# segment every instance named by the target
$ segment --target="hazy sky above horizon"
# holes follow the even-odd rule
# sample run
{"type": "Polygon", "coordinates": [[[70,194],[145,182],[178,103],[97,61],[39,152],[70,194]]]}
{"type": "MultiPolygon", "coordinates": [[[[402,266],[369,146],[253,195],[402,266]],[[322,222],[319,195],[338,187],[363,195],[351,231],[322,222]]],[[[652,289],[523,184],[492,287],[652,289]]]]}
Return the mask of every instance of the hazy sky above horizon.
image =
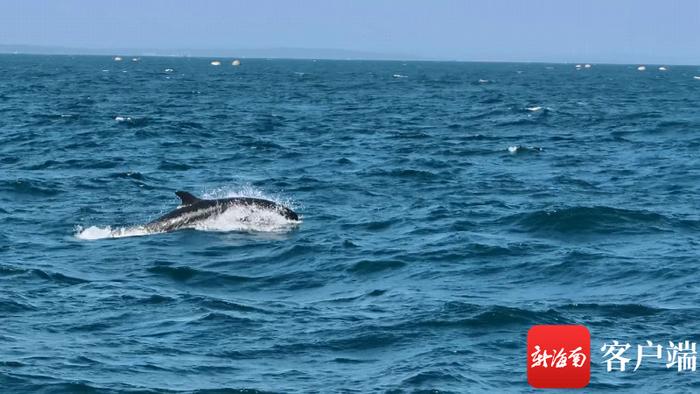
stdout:
{"type": "Polygon", "coordinates": [[[112,0],[0,0],[0,44],[54,46],[104,49],[119,48],[175,50],[180,49],[326,48],[373,52],[423,58],[470,60],[531,61],[577,61],[639,63],[643,62],[700,64],[700,0],[651,1],[647,0],[431,0],[358,0],[348,1],[306,0],[302,1],[268,0],[245,1],[239,0],[112,0]]]}

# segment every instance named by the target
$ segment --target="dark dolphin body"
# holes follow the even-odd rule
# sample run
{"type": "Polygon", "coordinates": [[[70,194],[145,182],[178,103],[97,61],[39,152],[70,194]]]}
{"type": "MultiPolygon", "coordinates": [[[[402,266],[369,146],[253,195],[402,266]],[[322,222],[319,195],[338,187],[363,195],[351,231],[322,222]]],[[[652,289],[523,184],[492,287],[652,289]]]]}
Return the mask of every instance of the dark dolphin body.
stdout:
{"type": "Polygon", "coordinates": [[[167,232],[189,227],[197,222],[222,213],[231,207],[238,206],[248,206],[262,209],[275,211],[287,219],[296,221],[299,220],[298,216],[295,212],[284,206],[269,200],[245,197],[238,197],[210,200],[204,199],[200,199],[187,192],[179,191],[175,194],[181,199],[182,203],[180,207],[145,225],[145,228],[152,231],[167,232]]]}

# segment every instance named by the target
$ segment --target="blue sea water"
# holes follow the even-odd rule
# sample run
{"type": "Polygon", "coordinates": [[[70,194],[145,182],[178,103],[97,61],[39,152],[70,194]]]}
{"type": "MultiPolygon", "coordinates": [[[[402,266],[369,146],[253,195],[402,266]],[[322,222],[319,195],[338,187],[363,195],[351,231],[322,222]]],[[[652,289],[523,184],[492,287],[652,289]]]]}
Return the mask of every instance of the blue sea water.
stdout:
{"type": "Polygon", "coordinates": [[[591,391],[695,391],[700,389],[700,371],[681,373],[654,359],[633,372],[637,344],[700,339],[698,248],[700,244],[700,86],[698,66],[636,71],[636,66],[600,65],[577,71],[573,65],[282,60],[244,59],[240,67],[209,65],[210,59],[144,57],[138,62],[107,57],[1,55],[0,64],[0,384],[3,393],[318,392],[527,392],[525,336],[534,324],[583,324],[592,332],[591,391]],[[177,189],[212,198],[242,195],[263,197],[289,205],[304,218],[296,225],[269,216],[246,222],[229,217],[201,228],[161,234],[143,234],[132,229],[178,206],[177,189]],[[600,346],[613,340],[632,344],[627,372],[606,372],[600,346]]]}

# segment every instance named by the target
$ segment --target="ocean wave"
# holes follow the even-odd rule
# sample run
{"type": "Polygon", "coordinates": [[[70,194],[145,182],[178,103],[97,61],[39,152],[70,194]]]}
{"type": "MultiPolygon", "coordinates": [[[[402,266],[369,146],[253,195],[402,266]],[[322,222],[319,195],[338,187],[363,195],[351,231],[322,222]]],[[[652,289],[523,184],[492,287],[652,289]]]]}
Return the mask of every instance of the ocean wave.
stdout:
{"type": "Polygon", "coordinates": [[[15,376],[3,373],[0,373],[0,383],[4,388],[8,389],[7,393],[33,393],[42,394],[65,393],[80,393],[89,394],[102,392],[99,386],[88,383],[63,381],[43,376],[25,375],[15,376]]]}
{"type": "Polygon", "coordinates": [[[359,364],[370,363],[374,361],[375,360],[364,360],[352,358],[342,357],[338,357],[331,360],[329,361],[342,364],[359,364]]]}
{"type": "Polygon", "coordinates": [[[154,382],[149,385],[133,385],[121,383],[115,386],[110,384],[101,384],[87,380],[78,381],[58,378],[42,375],[23,374],[0,372],[0,384],[4,389],[4,393],[27,393],[46,394],[69,393],[92,394],[104,393],[111,394],[142,394],[165,393],[175,394],[179,393],[214,394],[272,394],[273,392],[244,387],[236,388],[232,387],[210,388],[205,388],[183,391],[179,389],[171,388],[169,384],[159,383],[154,382]]]}
{"type": "Polygon", "coordinates": [[[655,119],[664,118],[664,113],[657,111],[638,111],[634,112],[626,112],[621,114],[617,114],[615,117],[621,121],[629,121],[649,119],[655,119]]]}
{"type": "Polygon", "coordinates": [[[76,121],[80,119],[80,114],[67,114],[69,113],[62,114],[50,113],[48,114],[35,114],[32,116],[40,121],[40,122],[60,120],[65,122],[69,122],[76,121]]]}
{"type": "MultiPolygon", "coordinates": [[[[260,313],[267,313],[268,311],[264,309],[229,300],[201,295],[194,296],[192,295],[188,295],[183,299],[205,308],[223,311],[251,312],[260,313]]],[[[248,281],[242,277],[240,277],[244,281],[248,281]]]]}
{"type": "Polygon", "coordinates": [[[402,178],[420,180],[430,180],[435,179],[439,176],[432,171],[416,169],[408,169],[396,168],[398,169],[382,170],[374,170],[367,174],[370,176],[384,177],[395,178],[402,178]]]}
{"type": "Polygon", "coordinates": [[[16,267],[11,265],[0,264],[0,276],[13,276],[22,274],[27,272],[27,269],[21,268],[16,267]]]}
{"type": "Polygon", "coordinates": [[[62,170],[69,169],[107,169],[116,167],[123,164],[123,160],[118,158],[110,159],[97,160],[91,159],[87,160],[81,159],[71,159],[63,161],[53,160],[46,160],[40,163],[24,167],[24,169],[31,170],[35,170],[58,169],[62,170]]]}
{"type": "Polygon", "coordinates": [[[242,146],[257,150],[271,151],[276,150],[284,150],[285,148],[279,144],[267,140],[259,139],[255,140],[251,140],[239,143],[241,144],[238,145],[242,146]]]}
{"type": "MultiPolygon", "coordinates": [[[[106,322],[106,321],[86,323],[82,321],[78,323],[65,328],[66,332],[78,332],[95,333],[99,331],[105,331],[110,329],[114,327],[113,322],[106,322]]],[[[124,314],[118,317],[123,317],[127,315],[124,314]]]]}
{"type": "Polygon", "coordinates": [[[406,263],[396,260],[362,260],[353,264],[347,271],[359,274],[365,274],[374,273],[387,270],[392,270],[404,267],[406,263]]]}
{"type": "Polygon", "coordinates": [[[497,305],[485,306],[460,302],[447,302],[440,310],[424,311],[404,316],[397,321],[387,324],[368,324],[358,325],[346,329],[323,333],[320,338],[328,338],[311,342],[302,341],[276,346],[266,352],[273,353],[294,353],[311,349],[339,351],[358,351],[391,347],[403,343],[410,343],[426,335],[434,335],[437,330],[473,329],[483,330],[506,329],[513,327],[525,329],[535,324],[572,324],[576,322],[553,309],[543,310],[533,310],[497,305]]]}
{"type": "Polygon", "coordinates": [[[23,312],[32,311],[36,310],[37,308],[27,302],[21,302],[17,297],[14,299],[9,299],[1,296],[0,301],[0,316],[5,316],[9,314],[14,314],[23,312]]]}
{"type": "Polygon", "coordinates": [[[208,312],[189,321],[187,324],[198,325],[203,325],[210,329],[212,324],[220,324],[230,326],[233,328],[243,326],[248,326],[252,324],[260,324],[252,319],[232,315],[227,313],[217,312],[208,312]]]}
{"type": "Polygon", "coordinates": [[[20,157],[8,155],[0,158],[0,163],[5,164],[14,164],[20,161],[21,160],[20,157]]]}
{"type": "MultiPolygon", "coordinates": [[[[487,257],[513,256],[517,256],[521,254],[523,249],[522,245],[511,246],[509,245],[496,245],[476,243],[468,244],[468,252],[470,256],[487,257]]],[[[470,222],[468,228],[477,227],[470,222]]]]}
{"type": "Polygon", "coordinates": [[[419,386],[429,383],[430,385],[434,385],[438,382],[446,382],[454,384],[459,383],[465,384],[468,383],[475,383],[475,380],[467,378],[458,373],[449,373],[438,370],[428,370],[426,371],[422,371],[404,379],[401,383],[410,385],[419,386]]]}
{"type": "Polygon", "coordinates": [[[387,293],[387,290],[376,289],[359,295],[353,296],[344,297],[328,299],[319,301],[319,303],[348,303],[363,299],[379,297],[387,293]]]}
{"type": "Polygon", "coordinates": [[[211,271],[184,266],[157,265],[146,269],[151,273],[161,275],[178,282],[187,282],[193,284],[204,284],[208,286],[235,285],[257,281],[259,281],[261,278],[254,277],[240,276],[211,271]]]}
{"type": "MultiPolygon", "coordinates": [[[[499,108],[490,108],[486,107],[489,109],[482,110],[466,116],[466,119],[471,121],[485,119],[490,119],[499,117],[506,113],[505,109],[499,108]]],[[[488,101],[483,103],[489,104],[494,102],[488,101]]],[[[450,128],[455,128],[454,125],[450,125],[450,128]]],[[[462,128],[466,128],[465,126],[461,126],[462,128]]],[[[490,138],[498,138],[494,136],[490,138]]]]}
{"type": "MultiPolygon", "coordinates": [[[[401,332],[391,332],[379,330],[373,331],[367,330],[367,331],[345,337],[330,339],[319,343],[316,347],[320,348],[331,349],[337,351],[349,351],[347,350],[357,351],[386,348],[405,339],[401,332]]],[[[296,346],[303,346],[302,343],[296,346]]]]}
{"type": "Polygon", "coordinates": [[[543,113],[536,116],[530,116],[525,118],[504,120],[498,123],[497,126],[500,127],[525,126],[534,126],[538,125],[541,126],[545,126],[547,118],[543,113]]]}
{"type": "Polygon", "coordinates": [[[552,309],[542,311],[496,305],[487,306],[458,302],[450,302],[434,315],[417,320],[416,324],[426,327],[442,328],[455,327],[501,327],[515,325],[525,326],[535,324],[568,324],[572,322],[562,314],[552,309]]]}
{"type": "Polygon", "coordinates": [[[589,313],[598,316],[603,315],[616,318],[623,318],[646,317],[656,315],[665,312],[667,309],[658,308],[640,304],[610,304],[588,303],[583,303],[579,304],[569,304],[556,307],[556,310],[568,313],[589,313]]]}
{"type": "Polygon", "coordinates": [[[388,229],[395,225],[398,222],[394,219],[389,219],[385,220],[375,220],[364,222],[343,224],[343,228],[351,229],[354,228],[361,228],[368,231],[383,231],[388,229]]]}
{"type": "Polygon", "coordinates": [[[498,93],[494,94],[481,98],[479,101],[480,104],[498,104],[503,102],[504,98],[502,94],[498,93]]]}
{"type": "Polygon", "coordinates": [[[38,197],[46,197],[55,196],[62,193],[63,191],[58,184],[51,182],[28,179],[19,179],[15,180],[4,180],[0,181],[0,193],[5,192],[5,193],[20,194],[27,196],[38,197]]]}
{"type": "Polygon", "coordinates": [[[411,131],[401,131],[392,133],[392,138],[399,139],[405,139],[409,140],[416,139],[426,139],[431,138],[430,134],[420,131],[409,130],[411,131]]]}
{"type": "Polygon", "coordinates": [[[121,172],[113,173],[108,176],[111,178],[132,179],[142,181],[148,180],[148,177],[141,173],[136,171],[128,171],[126,172],[121,172]]]}
{"type": "Polygon", "coordinates": [[[55,284],[70,285],[74,285],[87,283],[91,282],[89,280],[43,269],[33,268],[24,268],[8,265],[0,265],[0,277],[32,277],[41,279],[55,284]]]}
{"type": "Polygon", "coordinates": [[[175,162],[166,160],[161,162],[158,167],[159,170],[168,171],[186,171],[191,169],[195,167],[188,164],[175,162]]]}
{"type": "Polygon", "coordinates": [[[89,280],[71,276],[56,272],[51,272],[40,269],[31,269],[30,271],[33,275],[46,280],[57,283],[69,285],[75,285],[79,284],[88,283],[89,280]]]}
{"type": "Polygon", "coordinates": [[[577,206],[560,209],[536,211],[509,216],[502,220],[505,223],[509,223],[529,232],[549,232],[567,234],[584,234],[588,233],[609,234],[634,234],[667,231],[682,224],[663,215],[649,211],[615,208],[604,206],[577,206]]]}
{"type": "Polygon", "coordinates": [[[199,122],[193,121],[180,121],[174,123],[175,126],[178,131],[200,130],[204,130],[205,128],[203,124],[199,122]]]}
{"type": "Polygon", "coordinates": [[[136,303],[145,305],[162,304],[172,303],[176,301],[176,299],[172,297],[157,294],[153,294],[149,296],[136,299],[136,303]]]}

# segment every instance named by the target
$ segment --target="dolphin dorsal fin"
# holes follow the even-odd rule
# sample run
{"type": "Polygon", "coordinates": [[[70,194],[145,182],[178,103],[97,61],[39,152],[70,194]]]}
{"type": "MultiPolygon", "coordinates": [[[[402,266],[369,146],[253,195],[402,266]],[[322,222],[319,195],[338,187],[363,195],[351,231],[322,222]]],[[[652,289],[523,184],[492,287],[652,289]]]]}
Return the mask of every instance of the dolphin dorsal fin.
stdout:
{"type": "Polygon", "coordinates": [[[183,191],[177,191],[176,194],[181,200],[183,206],[192,205],[200,201],[201,200],[190,193],[183,191]]]}

